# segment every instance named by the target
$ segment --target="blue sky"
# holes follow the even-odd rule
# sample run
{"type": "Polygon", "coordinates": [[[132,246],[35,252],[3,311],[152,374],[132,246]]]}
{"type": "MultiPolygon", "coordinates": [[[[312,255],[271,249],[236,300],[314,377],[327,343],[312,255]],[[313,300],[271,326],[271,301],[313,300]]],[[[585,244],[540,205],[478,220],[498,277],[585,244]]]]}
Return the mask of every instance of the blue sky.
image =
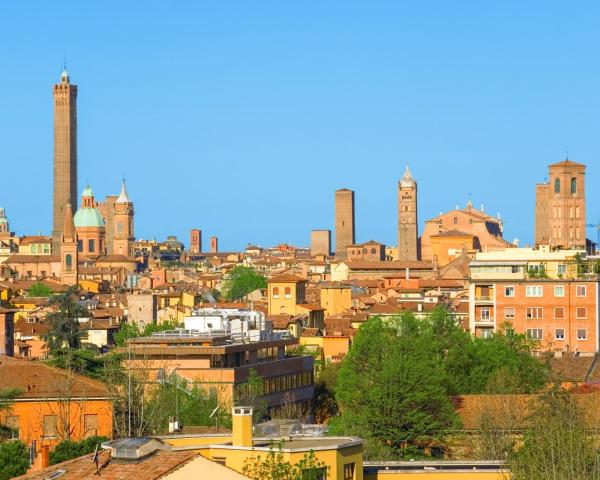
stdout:
{"type": "Polygon", "coordinates": [[[214,1],[0,2],[0,199],[17,234],[50,233],[52,198],[52,84],[58,80],[65,52],[72,81],[79,85],[79,190],[88,179],[98,197],[117,193],[123,173],[136,209],[136,236],[144,239],[175,234],[187,242],[189,228],[202,228],[205,241],[217,234],[222,249],[242,249],[248,242],[266,245],[284,242],[308,245],[310,229],[333,228],[333,191],[339,187],[356,190],[356,241],[375,240],[396,244],[396,185],[408,161],[419,184],[419,222],[471,200],[505,219],[505,237],[533,241],[534,183],[544,181],[548,164],[568,157],[587,164],[588,224],[600,220],[600,139],[600,6],[597,2],[363,1],[214,1]]]}

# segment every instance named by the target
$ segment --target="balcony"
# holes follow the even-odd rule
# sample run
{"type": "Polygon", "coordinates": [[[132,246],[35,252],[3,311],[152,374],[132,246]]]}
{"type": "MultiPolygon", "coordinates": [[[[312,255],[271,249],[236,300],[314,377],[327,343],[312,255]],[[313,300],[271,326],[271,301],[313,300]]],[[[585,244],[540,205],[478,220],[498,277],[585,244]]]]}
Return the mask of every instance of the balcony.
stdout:
{"type": "Polygon", "coordinates": [[[480,325],[493,325],[495,322],[495,318],[490,316],[491,317],[484,318],[480,317],[475,319],[475,324],[480,325]]]}
{"type": "Polygon", "coordinates": [[[494,299],[492,295],[476,295],[474,300],[476,304],[477,303],[493,303],[494,299]]]}

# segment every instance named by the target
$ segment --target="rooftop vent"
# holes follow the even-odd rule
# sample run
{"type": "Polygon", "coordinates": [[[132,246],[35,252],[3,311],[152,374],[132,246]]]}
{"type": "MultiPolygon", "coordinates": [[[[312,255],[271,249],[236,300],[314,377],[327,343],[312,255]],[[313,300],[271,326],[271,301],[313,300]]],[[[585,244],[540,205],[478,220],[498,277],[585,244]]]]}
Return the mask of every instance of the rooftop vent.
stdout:
{"type": "Polygon", "coordinates": [[[128,438],[111,441],[103,443],[102,448],[111,450],[111,457],[116,460],[135,461],[142,459],[154,453],[159,450],[168,451],[172,448],[170,446],[154,438],[143,437],[139,438],[128,438]]]}

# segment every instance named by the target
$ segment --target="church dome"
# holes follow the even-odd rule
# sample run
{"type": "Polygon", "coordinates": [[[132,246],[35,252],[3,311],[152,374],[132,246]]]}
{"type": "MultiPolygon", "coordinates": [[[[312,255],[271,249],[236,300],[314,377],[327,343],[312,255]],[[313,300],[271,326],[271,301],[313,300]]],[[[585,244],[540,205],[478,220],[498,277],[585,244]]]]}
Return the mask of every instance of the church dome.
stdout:
{"type": "Polygon", "coordinates": [[[94,207],[83,207],[78,210],[74,216],[74,224],[76,228],[85,227],[105,227],[104,222],[102,217],[99,211],[94,207]]]}
{"type": "Polygon", "coordinates": [[[82,206],[77,211],[73,218],[74,224],[76,228],[89,227],[97,227],[102,228],[105,226],[104,221],[98,209],[94,205],[94,195],[91,188],[88,184],[82,192],[82,206]]]}

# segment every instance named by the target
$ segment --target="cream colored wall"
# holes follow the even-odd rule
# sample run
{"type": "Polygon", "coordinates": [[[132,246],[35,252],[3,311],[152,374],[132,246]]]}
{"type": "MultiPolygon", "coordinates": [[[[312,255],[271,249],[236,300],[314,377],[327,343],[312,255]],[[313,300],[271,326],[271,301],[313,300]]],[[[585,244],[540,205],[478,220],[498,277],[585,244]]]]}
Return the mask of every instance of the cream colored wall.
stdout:
{"type": "Polygon", "coordinates": [[[462,471],[464,472],[432,472],[422,471],[410,473],[393,472],[382,470],[374,474],[364,474],[364,480],[447,480],[460,480],[464,479],[471,480],[507,480],[511,477],[505,473],[499,472],[462,471]]]}
{"type": "Polygon", "coordinates": [[[199,456],[173,472],[161,477],[161,478],[171,480],[207,479],[232,480],[240,480],[250,478],[231,469],[209,460],[201,456],[199,456]]]}

